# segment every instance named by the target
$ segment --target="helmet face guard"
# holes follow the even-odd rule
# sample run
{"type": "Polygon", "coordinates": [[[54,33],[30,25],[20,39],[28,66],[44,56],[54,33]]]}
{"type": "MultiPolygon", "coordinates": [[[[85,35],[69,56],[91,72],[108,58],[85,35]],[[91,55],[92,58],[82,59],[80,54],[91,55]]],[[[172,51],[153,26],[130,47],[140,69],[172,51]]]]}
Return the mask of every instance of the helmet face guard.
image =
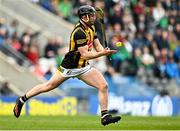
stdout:
{"type": "Polygon", "coordinates": [[[78,15],[80,19],[81,19],[83,15],[95,15],[93,14],[97,11],[94,9],[95,8],[89,5],[83,5],[85,6],[81,6],[78,10],[78,15]]]}

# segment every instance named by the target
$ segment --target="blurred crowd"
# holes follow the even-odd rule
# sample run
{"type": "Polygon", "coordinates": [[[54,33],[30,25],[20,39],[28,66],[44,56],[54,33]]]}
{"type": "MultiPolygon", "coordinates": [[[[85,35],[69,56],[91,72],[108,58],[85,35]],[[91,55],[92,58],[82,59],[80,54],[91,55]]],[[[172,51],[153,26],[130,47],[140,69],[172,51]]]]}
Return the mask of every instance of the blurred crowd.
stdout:
{"type": "MultiPolygon", "coordinates": [[[[37,3],[44,8],[57,15],[72,23],[78,22],[78,17],[76,13],[78,8],[82,5],[87,4],[100,7],[105,11],[105,17],[106,33],[108,37],[110,48],[117,49],[116,43],[120,41],[124,44],[122,48],[118,48],[119,52],[111,57],[111,61],[104,63],[106,67],[103,71],[108,74],[112,75],[114,71],[123,74],[121,75],[136,76],[141,79],[148,83],[150,83],[155,80],[152,78],[167,79],[180,79],[180,0],[76,0],[72,1],[68,0],[36,0],[37,3]]],[[[97,30],[101,30],[98,27],[97,30]]]]}
{"type": "MultiPolygon", "coordinates": [[[[12,51],[15,52],[16,55],[21,54],[18,56],[25,56],[25,57],[29,62],[31,64],[30,69],[36,76],[44,78],[49,79],[50,77],[56,69],[61,63],[63,57],[67,47],[64,48],[63,41],[62,37],[49,38],[45,44],[42,54],[39,43],[38,38],[41,32],[37,31],[33,31],[32,29],[28,27],[22,32],[19,31],[19,26],[21,26],[19,21],[15,19],[9,22],[4,18],[0,18],[0,45],[11,47],[12,51]]],[[[17,62],[17,63],[21,65],[22,64],[17,62]]]]}
{"type": "MultiPolygon", "coordinates": [[[[93,65],[99,67],[100,70],[107,75],[111,76],[115,75],[130,76],[135,76],[148,84],[152,84],[157,80],[177,80],[176,82],[180,85],[180,18],[180,0],[72,0],[29,0],[35,3],[47,10],[71,23],[75,23],[78,21],[77,10],[81,5],[87,4],[100,7],[105,11],[105,20],[106,34],[108,38],[109,48],[120,50],[114,55],[112,55],[110,59],[100,58],[93,61],[93,65]],[[116,43],[120,41],[124,45],[117,48],[116,43]]],[[[32,63],[31,70],[38,76],[48,79],[60,64],[67,49],[67,43],[65,44],[62,36],[55,38],[49,38],[42,54],[39,53],[39,47],[36,39],[41,32],[34,32],[28,28],[21,34],[19,34],[18,29],[19,24],[18,20],[13,20],[9,25],[2,17],[0,20],[0,44],[6,41],[13,49],[27,57],[28,60],[32,63]]],[[[101,36],[100,28],[97,27],[98,35],[101,36]]]]}

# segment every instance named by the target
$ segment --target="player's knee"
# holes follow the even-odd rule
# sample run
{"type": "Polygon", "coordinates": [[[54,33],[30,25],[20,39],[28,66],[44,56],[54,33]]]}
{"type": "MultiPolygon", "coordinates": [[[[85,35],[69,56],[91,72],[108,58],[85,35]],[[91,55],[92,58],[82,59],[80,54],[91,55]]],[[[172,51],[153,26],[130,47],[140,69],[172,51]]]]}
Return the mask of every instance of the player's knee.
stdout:
{"type": "Polygon", "coordinates": [[[105,90],[106,91],[108,87],[107,84],[107,82],[102,82],[100,83],[98,88],[101,90],[105,90]]]}

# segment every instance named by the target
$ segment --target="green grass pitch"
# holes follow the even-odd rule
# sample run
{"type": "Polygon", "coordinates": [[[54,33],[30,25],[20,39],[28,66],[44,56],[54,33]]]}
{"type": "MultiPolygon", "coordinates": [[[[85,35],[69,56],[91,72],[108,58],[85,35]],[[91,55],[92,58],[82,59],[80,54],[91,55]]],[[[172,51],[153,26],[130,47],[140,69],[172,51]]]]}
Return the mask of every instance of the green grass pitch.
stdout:
{"type": "Polygon", "coordinates": [[[178,117],[139,117],[127,116],[123,116],[121,121],[119,123],[113,124],[106,126],[102,126],[100,123],[100,118],[97,116],[22,116],[18,119],[13,116],[0,116],[0,130],[176,130],[180,129],[180,116],[178,117]]]}

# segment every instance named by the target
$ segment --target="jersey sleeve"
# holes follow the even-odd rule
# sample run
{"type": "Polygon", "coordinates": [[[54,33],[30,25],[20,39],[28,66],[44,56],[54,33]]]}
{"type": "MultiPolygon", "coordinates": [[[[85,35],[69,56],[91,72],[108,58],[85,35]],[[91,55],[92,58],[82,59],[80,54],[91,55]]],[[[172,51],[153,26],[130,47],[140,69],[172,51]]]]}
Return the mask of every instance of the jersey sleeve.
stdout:
{"type": "Polygon", "coordinates": [[[87,41],[85,32],[84,32],[80,29],[78,30],[74,33],[74,40],[78,48],[79,47],[87,45],[87,41]]]}

